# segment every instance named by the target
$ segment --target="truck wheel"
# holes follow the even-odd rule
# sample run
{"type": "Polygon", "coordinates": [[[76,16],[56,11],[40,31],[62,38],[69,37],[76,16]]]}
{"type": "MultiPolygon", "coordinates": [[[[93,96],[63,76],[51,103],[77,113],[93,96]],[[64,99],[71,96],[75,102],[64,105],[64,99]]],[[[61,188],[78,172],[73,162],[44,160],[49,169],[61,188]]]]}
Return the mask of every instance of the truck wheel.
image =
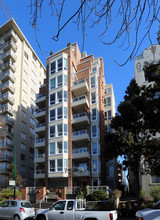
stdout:
{"type": "Polygon", "coordinates": [[[17,215],[15,215],[13,219],[14,220],[20,220],[20,217],[17,215]]]}

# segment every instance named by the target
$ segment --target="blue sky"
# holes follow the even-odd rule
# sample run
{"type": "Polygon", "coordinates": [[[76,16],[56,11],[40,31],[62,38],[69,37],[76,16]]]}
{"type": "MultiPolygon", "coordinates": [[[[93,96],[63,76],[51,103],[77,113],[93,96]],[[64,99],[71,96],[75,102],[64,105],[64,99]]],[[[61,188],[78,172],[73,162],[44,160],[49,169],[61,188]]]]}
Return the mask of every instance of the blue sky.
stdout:
{"type": "MultiPolygon", "coordinates": [[[[30,7],[29,7],[30,0],[4,0],[6,5],[9,10],[10,16],[13,17],[16,22],[31,45],[41,60],[44,65],[46,64],[46,59],[49,55],[52,49],[53,53],[65,47],[69,41],[72,43],[77,42],[81,50],[82,44],[82,36],[80,31],[77,31],[77,27],[71,21],[65,29],[61,32],[59,41],[52,40],[53,35],[56,35],[57,27],[56,18],[51,15],[51,11],[47,0],[44,0],[44,6],[39,22],[37,34],[38,40],[42,50],[45,54],[43,55],[38,47],[35,37],[34,30],[30,23],[30,7]]],[[[125,62],[129,55],[131,50],[125,50],[124,51],[125,47],[119,48],[120,42],[109,46],[106,46],[101,43],[98,38],[99,33],[103,24],[100,24],[91,29],[86,25],[86,35],[84,51],[85,50],[89,56],[89,54],[94,54],[95,57],[102,57],[104,62],[104,66],[105,78],[107,84],[112,83],[114,90],[116,105],[117,107],[121,100],[122,102],[125,92],[126,88],[129,84],[130,80],[134,77],[134,60],[130,61],[124,66],[120,67],[116,64],[114,60],[120,63],[125,62]]],[[[74,4],[66,5],[66,10],[62,20],[64,22],[66,18],[69,18],[69,12],[72,12],[75,8],[77,9],[76,1],[74,1],[74,4]]],[[[3,12],[2,8],[0,8],[0,26],[4,24],[9,18],[3,12]]],[[[150,46],[150,43],[148,39],[146,39],[140,48],[137,55],[140,55],[144,49],[150,46]]],[[[157,43],[156,38],[156,34],[158,26],[159,25],[155,25],[152,30],[152,36],[153,43],[157,43]]],[[[112,25],[112,29],[108,35],[108,39],[112,37],[112,33],[119,25],[118,20],[112,25]]],[[[140,38],[143,36],[144,30],[142,29],[140,38]]],[[[132,42],[134,46],[134,39],[132,42]]]]}

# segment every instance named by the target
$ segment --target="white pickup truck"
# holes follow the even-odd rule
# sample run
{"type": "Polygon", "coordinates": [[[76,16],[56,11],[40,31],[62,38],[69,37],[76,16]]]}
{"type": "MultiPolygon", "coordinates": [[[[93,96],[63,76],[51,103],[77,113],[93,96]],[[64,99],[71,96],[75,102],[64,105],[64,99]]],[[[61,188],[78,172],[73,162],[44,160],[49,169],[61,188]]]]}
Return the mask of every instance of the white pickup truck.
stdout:
{"type": "Polygon", "coordinates": [[[117,211],[115,210],[107,211],[101,211],[87,210],[86,207],[86,203],[82,200],[59,200],[59,201],[55,203],[48,209],[40,209],[36,211],[36,220],[117,220],[118,216],[117,215],[117,211]]]}

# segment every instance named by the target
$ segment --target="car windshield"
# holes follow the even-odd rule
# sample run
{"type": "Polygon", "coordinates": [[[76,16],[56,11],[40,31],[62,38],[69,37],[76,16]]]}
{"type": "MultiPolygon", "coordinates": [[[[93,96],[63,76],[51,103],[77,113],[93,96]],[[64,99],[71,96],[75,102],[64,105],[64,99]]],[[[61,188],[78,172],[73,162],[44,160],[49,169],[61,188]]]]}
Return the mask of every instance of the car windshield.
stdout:
{"type": "Polygon", "coordinates": [[[28,202],[21,202],[21,206],[25,208],[32,208],[33,206],[28,202]]]}
{"type": "Polygon", "coordinates": [[[160,209],[160,201],[156,203],[153,207],[153,209],[160,209]]]}

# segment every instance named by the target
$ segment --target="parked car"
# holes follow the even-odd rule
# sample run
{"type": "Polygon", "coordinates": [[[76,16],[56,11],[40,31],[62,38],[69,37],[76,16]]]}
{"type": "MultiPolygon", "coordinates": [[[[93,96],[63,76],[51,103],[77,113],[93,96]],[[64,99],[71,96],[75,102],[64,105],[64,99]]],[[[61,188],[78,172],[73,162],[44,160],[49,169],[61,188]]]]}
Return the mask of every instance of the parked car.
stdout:
{"type": "Polygon", "coordinates": [[[159,201],[152,207],[154,208],[151,208],[140,210],[136,212],[136,217],[138,217],[138,220],[160,220],[160,201],[159,201]]]}
{"type": "Polygon", "coordinates": [[[84,207],[86,207],[85,202],[84,202],[80,200],[61,200],[53,204],[49,209],[45,209],[37,210],[36,213],[36,220],[80,220],[87,220],[91,219],[102,220],[117,220],[117,212],[114,208],[107,210],[106,209],[103,211],[87,209],[84,207]]]}
{"type": "Polygon", "coordinates": [[[23,220],[27,218],[33,218],[35,215],[35,210],[31,204],[27,201],[23,200],[8,200],[0,203],[0,219],[7,220],[23,220]]]}

